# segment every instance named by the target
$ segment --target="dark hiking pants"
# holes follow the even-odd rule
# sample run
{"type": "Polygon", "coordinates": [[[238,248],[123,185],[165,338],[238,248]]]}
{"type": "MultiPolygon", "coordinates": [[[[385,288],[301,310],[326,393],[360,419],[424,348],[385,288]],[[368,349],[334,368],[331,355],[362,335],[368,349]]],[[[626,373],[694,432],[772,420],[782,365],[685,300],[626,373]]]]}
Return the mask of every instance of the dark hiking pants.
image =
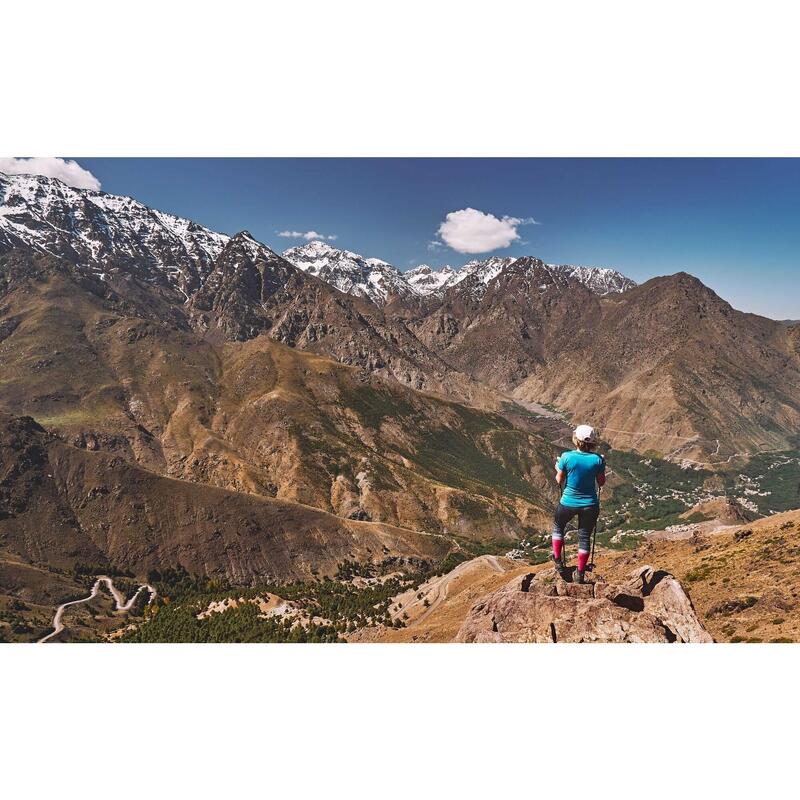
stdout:
{"type": "Polygon", "coordinates": [[[591,534],[597,522],[599,514],[599,504],[583,507],[570,507],[558,503],[555,512],[555,520],[552,537],[555,540],[563,540],[566,525],[578,514],[578,550],[586,553],[590,551],[591,534]]]}

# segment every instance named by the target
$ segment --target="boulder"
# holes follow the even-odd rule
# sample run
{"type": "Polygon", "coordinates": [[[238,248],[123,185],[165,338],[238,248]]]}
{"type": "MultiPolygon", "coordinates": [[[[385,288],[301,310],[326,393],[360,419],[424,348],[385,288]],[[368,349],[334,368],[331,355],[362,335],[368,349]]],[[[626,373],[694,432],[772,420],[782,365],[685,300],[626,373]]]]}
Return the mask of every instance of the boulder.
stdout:
{"type": "Polygon", "coordinates": [[[578,584],[563,579],[552,569],[517,577],[498,590],[477,602],[470,610],[456,637],[457,642],[541,642],[545,643],[570,642],[713,642],[712,638],[702,625],[689,598],[678,581],[669,573],[643,566],[636,569],[624,584],[607,583],[600,577],[593,582],[578,584]]]}

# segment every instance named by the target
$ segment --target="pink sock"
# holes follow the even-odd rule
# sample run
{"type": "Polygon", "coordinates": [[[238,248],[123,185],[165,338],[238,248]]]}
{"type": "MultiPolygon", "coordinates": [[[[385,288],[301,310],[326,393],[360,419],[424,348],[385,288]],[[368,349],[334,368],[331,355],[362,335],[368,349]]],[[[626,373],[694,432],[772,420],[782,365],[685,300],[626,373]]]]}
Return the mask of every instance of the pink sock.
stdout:
{"type": "Polygon", "coordinates": [[[589,553],[584,551],[579,550],[577,559],[578,561],[578,569],[580,572],[584,572],[586,568],[589,556],[589,553]]]}
{"type": "Polygon", "coordinates": [[[557,539],[553,539],[552,544],[553,554],[556,559],[560,559],[562,551],[563,540],[557,539]]]}

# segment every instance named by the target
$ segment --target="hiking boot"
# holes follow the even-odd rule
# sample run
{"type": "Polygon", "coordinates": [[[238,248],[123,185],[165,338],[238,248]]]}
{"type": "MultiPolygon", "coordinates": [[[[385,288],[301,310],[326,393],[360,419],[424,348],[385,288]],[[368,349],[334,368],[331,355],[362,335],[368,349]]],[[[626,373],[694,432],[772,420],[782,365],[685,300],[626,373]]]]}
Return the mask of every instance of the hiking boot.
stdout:
{"type": "Polygon", "coordinates": [[[585,577],[585,571],[580,571],[576,568],[573,574],[573,582],[578,584],[582,584],[586,581],[584,579],[585,577]]]}
{"type": "Polygon", "coordinates": [[[557,559],[553,554],[552,558],[556,570],[559,575],[562,579],[566,579],[567,575],[567,570],[563,559],[563,555],[557,559]]]}

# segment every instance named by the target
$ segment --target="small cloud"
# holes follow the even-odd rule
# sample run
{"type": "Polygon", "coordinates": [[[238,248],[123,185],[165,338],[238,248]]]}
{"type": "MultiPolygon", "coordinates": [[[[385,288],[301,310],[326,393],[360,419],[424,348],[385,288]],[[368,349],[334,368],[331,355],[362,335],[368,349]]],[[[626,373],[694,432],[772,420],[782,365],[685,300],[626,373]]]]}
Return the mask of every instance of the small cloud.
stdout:
{"type": "Polygon", "coordinates": [[[491,214],[471,208],[467,208],[448,213],[437,231],[443,243],[458,252],[472,254],[488,252],[507,247],[520,238],[517,228],[523,225],[538,224],[535,219],[506,216],[499,218],[491,214]]]}
{"type": "Polygon", "coordinates": [[[33,174],[57,179],[74,188],[82,189],[99,190],[101,186],[100,181],[90,172],[79,165],[76,161],[53,157],[16,158],[12,157],[0,157],[0,172],[8,174],[33,174]]]}
{"type": "Polygon", "coordinates": [[[310,231],[297,231],[286,230],[277,232],[277,236],[288,238],[302,238],[308,241],[317,240],[322,240],[333,241],[337,239],[337,235],[335,234],[328,235],[322,234],[312,230],[310,231]]]}
{"type": "Polygon", "coordinates": [[[428,243],[427,248],[430,252],[435,252],[445,246],[442,242],[437,240],[433,240],[428,243]]]}

